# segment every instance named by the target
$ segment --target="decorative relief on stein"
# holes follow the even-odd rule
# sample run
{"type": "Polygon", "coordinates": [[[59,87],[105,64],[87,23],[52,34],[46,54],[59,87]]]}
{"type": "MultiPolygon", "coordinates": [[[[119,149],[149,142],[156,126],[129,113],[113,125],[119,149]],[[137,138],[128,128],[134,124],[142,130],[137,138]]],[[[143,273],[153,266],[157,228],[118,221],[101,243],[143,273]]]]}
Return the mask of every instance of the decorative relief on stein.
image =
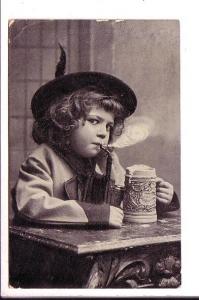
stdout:
{"type": "Polygon", "coordinates": [[[126,169],[125,185],[124,202],[124,220],[128,222],[145,223],[153,222],[157,221],[156,202],[156,174],[155,169],[144,165],[134,165],[126,169]]]}

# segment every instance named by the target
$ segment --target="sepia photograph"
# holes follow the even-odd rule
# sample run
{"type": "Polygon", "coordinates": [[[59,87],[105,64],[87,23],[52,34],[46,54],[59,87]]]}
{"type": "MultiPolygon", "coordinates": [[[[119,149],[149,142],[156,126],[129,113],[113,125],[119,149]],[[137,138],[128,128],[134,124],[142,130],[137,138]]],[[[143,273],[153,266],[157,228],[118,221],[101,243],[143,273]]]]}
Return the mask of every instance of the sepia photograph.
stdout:
{"type": "Polygon", "coordinates": [[[9,150],[9,287],[13,289],[56,289],[98,289],[146,289],[179,288],[181,284],[181,191],[180,82],[180,20],[137,20],[63,19],[45,20],[19,19],[9,21],[8,27],[9,43],[8,48],[9,150]]]}

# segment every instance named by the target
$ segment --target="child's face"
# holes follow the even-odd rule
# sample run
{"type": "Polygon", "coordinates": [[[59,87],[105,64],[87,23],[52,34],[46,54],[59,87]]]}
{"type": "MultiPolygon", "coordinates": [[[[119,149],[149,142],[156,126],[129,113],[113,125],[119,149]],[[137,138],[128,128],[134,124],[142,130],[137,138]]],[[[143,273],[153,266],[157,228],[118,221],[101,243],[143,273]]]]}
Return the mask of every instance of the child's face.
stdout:
{"type": "Polygon", "coordinates": [[[100,151],[100,144],[107,144],[109,140],[110,132],[111,128],[114,124],[114,116],[111,112],[107,112],[102,108],[93,107],[88,114],[85,121],[82,117],[79,121],[79,127],[73,131],[70,140],[70,144],[73,150],[80,156],[87,158],[95,157],[100,151]]]}

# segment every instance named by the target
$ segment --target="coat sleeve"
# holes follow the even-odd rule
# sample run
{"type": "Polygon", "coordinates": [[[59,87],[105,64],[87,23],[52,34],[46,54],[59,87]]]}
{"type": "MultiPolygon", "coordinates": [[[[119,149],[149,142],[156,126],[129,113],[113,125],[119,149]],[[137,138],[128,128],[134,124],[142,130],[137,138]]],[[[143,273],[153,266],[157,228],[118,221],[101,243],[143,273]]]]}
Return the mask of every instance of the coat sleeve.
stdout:
{"type": "Polygon", "coordinates": [[[19,177],[13,194],[14,194],[15,210],[18,216],[29,221],[41,223],[76,224],[107,224],[108,226],[110,211],[110,206],[106,204],[97,205],[93,204],[86,204],[82,205],[82,203],[76,200],[64,200],[54,197],[53,192],[53,181],[51,175],[50,168],[32,156],[22,165],[19,173],[19,177]]]}

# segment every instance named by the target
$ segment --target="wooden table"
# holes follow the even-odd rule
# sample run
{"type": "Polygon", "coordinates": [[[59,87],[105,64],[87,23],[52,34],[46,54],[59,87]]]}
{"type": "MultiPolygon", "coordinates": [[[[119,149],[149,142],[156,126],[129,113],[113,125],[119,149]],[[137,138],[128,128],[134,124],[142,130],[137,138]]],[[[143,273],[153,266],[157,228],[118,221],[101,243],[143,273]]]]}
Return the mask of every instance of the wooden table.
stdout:
{"type": "Polygon", "coordinates": [[[39,288],[44,287],[77,288],[81,287],[88,288],[123,288],[135,287],[139,288],[152,287],[178,287],[180,284],[180,215],[177,213],[166,213],[168,214],[158,219],[157,223],[145,224],[123,224],[122,229],[98,229],[82,227],[77,228],[71,227],[57,227],[10,226],[10,284],[15,287],[31,287],[39,288]]]}

